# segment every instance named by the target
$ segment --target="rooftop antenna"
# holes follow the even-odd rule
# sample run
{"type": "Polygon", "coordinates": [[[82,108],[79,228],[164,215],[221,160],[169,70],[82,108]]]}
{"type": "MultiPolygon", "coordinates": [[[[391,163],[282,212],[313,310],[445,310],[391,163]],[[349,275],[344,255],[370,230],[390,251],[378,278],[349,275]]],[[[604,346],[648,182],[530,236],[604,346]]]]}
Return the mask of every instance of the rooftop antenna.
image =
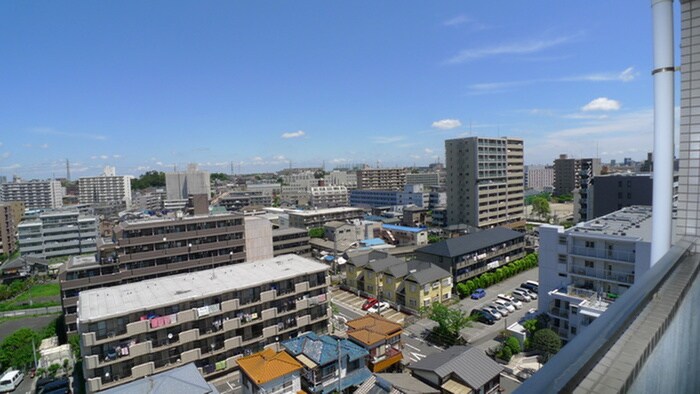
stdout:
{"type": "Polygon", "coordinates": [[[230,168],[231,176],[235,175],[234,174],[234,165],[232,160],[230,163],[230,168]]]}

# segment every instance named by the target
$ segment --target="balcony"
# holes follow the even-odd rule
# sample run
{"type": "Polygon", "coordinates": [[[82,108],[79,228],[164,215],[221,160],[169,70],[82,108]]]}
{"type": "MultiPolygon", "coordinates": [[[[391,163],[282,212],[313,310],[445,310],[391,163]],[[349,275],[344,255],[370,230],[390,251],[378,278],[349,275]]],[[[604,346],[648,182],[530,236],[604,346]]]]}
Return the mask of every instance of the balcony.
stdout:
{"type": "Polygon", "coordinates": [[[590,248],[579,246],[573,246],[570,251],[571,255],[586,257],[592,257],[610,260],[635,263],[635,253],[630,251],[610,250],[599,248],[590,248]]]}
{"type": "Polygon", "coordinates": [[[628,272],[594,268],[577,265],[572,265],[569,270],[569,274],[583,276],[590,278],[607,280],[627,284],[633,284],[635,276],[633,272],[628,272]]]}
{"type": "Polygon", "coordinates": [[[395,364],[399,363],[402,359],[402,353],[400,350],[393,347],[390,347],[385,353],[379,356],[375,357],[370,360],[370,370],[375,373],[383,371],[395,364]]]}

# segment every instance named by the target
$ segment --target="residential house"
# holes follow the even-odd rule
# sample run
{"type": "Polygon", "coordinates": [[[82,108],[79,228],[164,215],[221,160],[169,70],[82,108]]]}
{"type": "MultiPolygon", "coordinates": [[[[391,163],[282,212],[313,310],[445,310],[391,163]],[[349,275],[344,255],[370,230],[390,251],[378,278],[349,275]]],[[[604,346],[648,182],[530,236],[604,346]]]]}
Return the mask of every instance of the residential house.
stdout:
{"type": "Polygon", "coordinates": [[[270,348],[263,349],[263,351],[238,359],[238,364],[242,372],[241,379],[241,384],[244,394],[273,393],[280,394],[289,394],[301,392],[301,384],[300,373],[302,369],[302,365],[295,359],[284,351],[278,352],[270,348]]]}
{"type": "Polygon", "coordinates": [[[368,367],[373,373],[385,371],[399,367],[402,359],[402,344],[401,340],[402,326],[399,324],[384,318],[376,314],[370,314],[347,322],[348,329],[347,332],[348,339],[361,346],[369,352],[368,367]]]}
{"type": "Polygon", "coordinates": [[[483,350],[476,347],[464,346],[453,346],[441,352],[432,354],[421,360],[408,366],[413,376],[435,388],[440,389],[445,393],[477,393],[484,394],[497,392],[500,388],[500,373],[504,368],[487,356],[483,350]]]}

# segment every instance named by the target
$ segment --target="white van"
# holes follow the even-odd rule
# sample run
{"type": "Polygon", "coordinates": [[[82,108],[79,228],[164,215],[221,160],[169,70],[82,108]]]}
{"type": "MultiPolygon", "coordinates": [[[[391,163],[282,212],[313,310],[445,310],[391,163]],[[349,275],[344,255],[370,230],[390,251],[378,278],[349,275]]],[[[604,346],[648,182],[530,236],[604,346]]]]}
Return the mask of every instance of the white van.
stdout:
{"type": "Polygon", "coordinates": [[[17,370],[13,370],[6,373],[0,380],[0,392],[7,392],[15,390],[24,378],[24,374],[17,370]]]}

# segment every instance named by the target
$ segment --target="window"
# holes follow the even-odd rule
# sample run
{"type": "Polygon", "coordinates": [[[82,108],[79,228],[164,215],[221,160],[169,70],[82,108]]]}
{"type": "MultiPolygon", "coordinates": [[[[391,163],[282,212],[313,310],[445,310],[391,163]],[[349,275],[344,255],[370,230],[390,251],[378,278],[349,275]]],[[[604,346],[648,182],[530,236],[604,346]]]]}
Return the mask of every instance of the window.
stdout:
{"type": "Polygon", "coordinates": [[[594,248],[595,246],[595,242],[593,241],[585,241],[585,247],[590,248],[594,248]]]}
{"type": "Polygon", "coordinates": [[[390,298],[392,297],[392,293],[389,291],[385,292],[384,293],[384,294],[386,298],[390,298]]]}
{"type": "Polygon", "coordinates": [[[409,290],[412,292],[416,292],[417,290],[417,286],[414,284],[410,284],[409,286],[409,290]]]}
{"type": "Polygon", "coordinates": [[[427,284],[425,285],[424,286],[424,292],[427,293],[430,291],[430,286],[431,285],[427,284]]]}
{"type": "Polygon", "coordinates": [[[432,288],[435,289],[439,288],[440,284],[440,283],[441,282],[437,281],[432,284],[432,288]]]}
{"type": "Polygon", "coordinates": [[[577,333],[577,327],[573,326],[571,328],[571,333],[572,335],[576,335],[577,333]]]}
{"type": "Polygon", "coordinates": [[[424,299],[424,307],[426,307],[430,306],[430,299],[424,299]]]}
{"type": "Polygon", "coordinates": [[[592,261],[585,261],[585,263],[584,263],[586,268],[594,268],[594,262],[592,261]]]}
{"type": "Polygon", "coordinates": [[[572,307],[571,310],[571,315],[576,315],[578,310],[578,308],[576,307],[572,307]]]}
{"type": "Polygon", "coordinates": [[[450,299],[451,295],[451,293],[447,293],[443,294],[443,299],[446,299],[444,300],[450,299]]]}
{"type": "Polygon", "coordinates": [[[414,300],[409,300],[409,305],[410,307],[414,307],[415,309],[416,305],[416,301],[414,300]]]}
{"type": "Polygon", "coordinates": [[[391,284],[392,282],[392,281],[391,277],[388,277],[388,275],[385,279],[385,280],[387,284],[391,284]]]}

